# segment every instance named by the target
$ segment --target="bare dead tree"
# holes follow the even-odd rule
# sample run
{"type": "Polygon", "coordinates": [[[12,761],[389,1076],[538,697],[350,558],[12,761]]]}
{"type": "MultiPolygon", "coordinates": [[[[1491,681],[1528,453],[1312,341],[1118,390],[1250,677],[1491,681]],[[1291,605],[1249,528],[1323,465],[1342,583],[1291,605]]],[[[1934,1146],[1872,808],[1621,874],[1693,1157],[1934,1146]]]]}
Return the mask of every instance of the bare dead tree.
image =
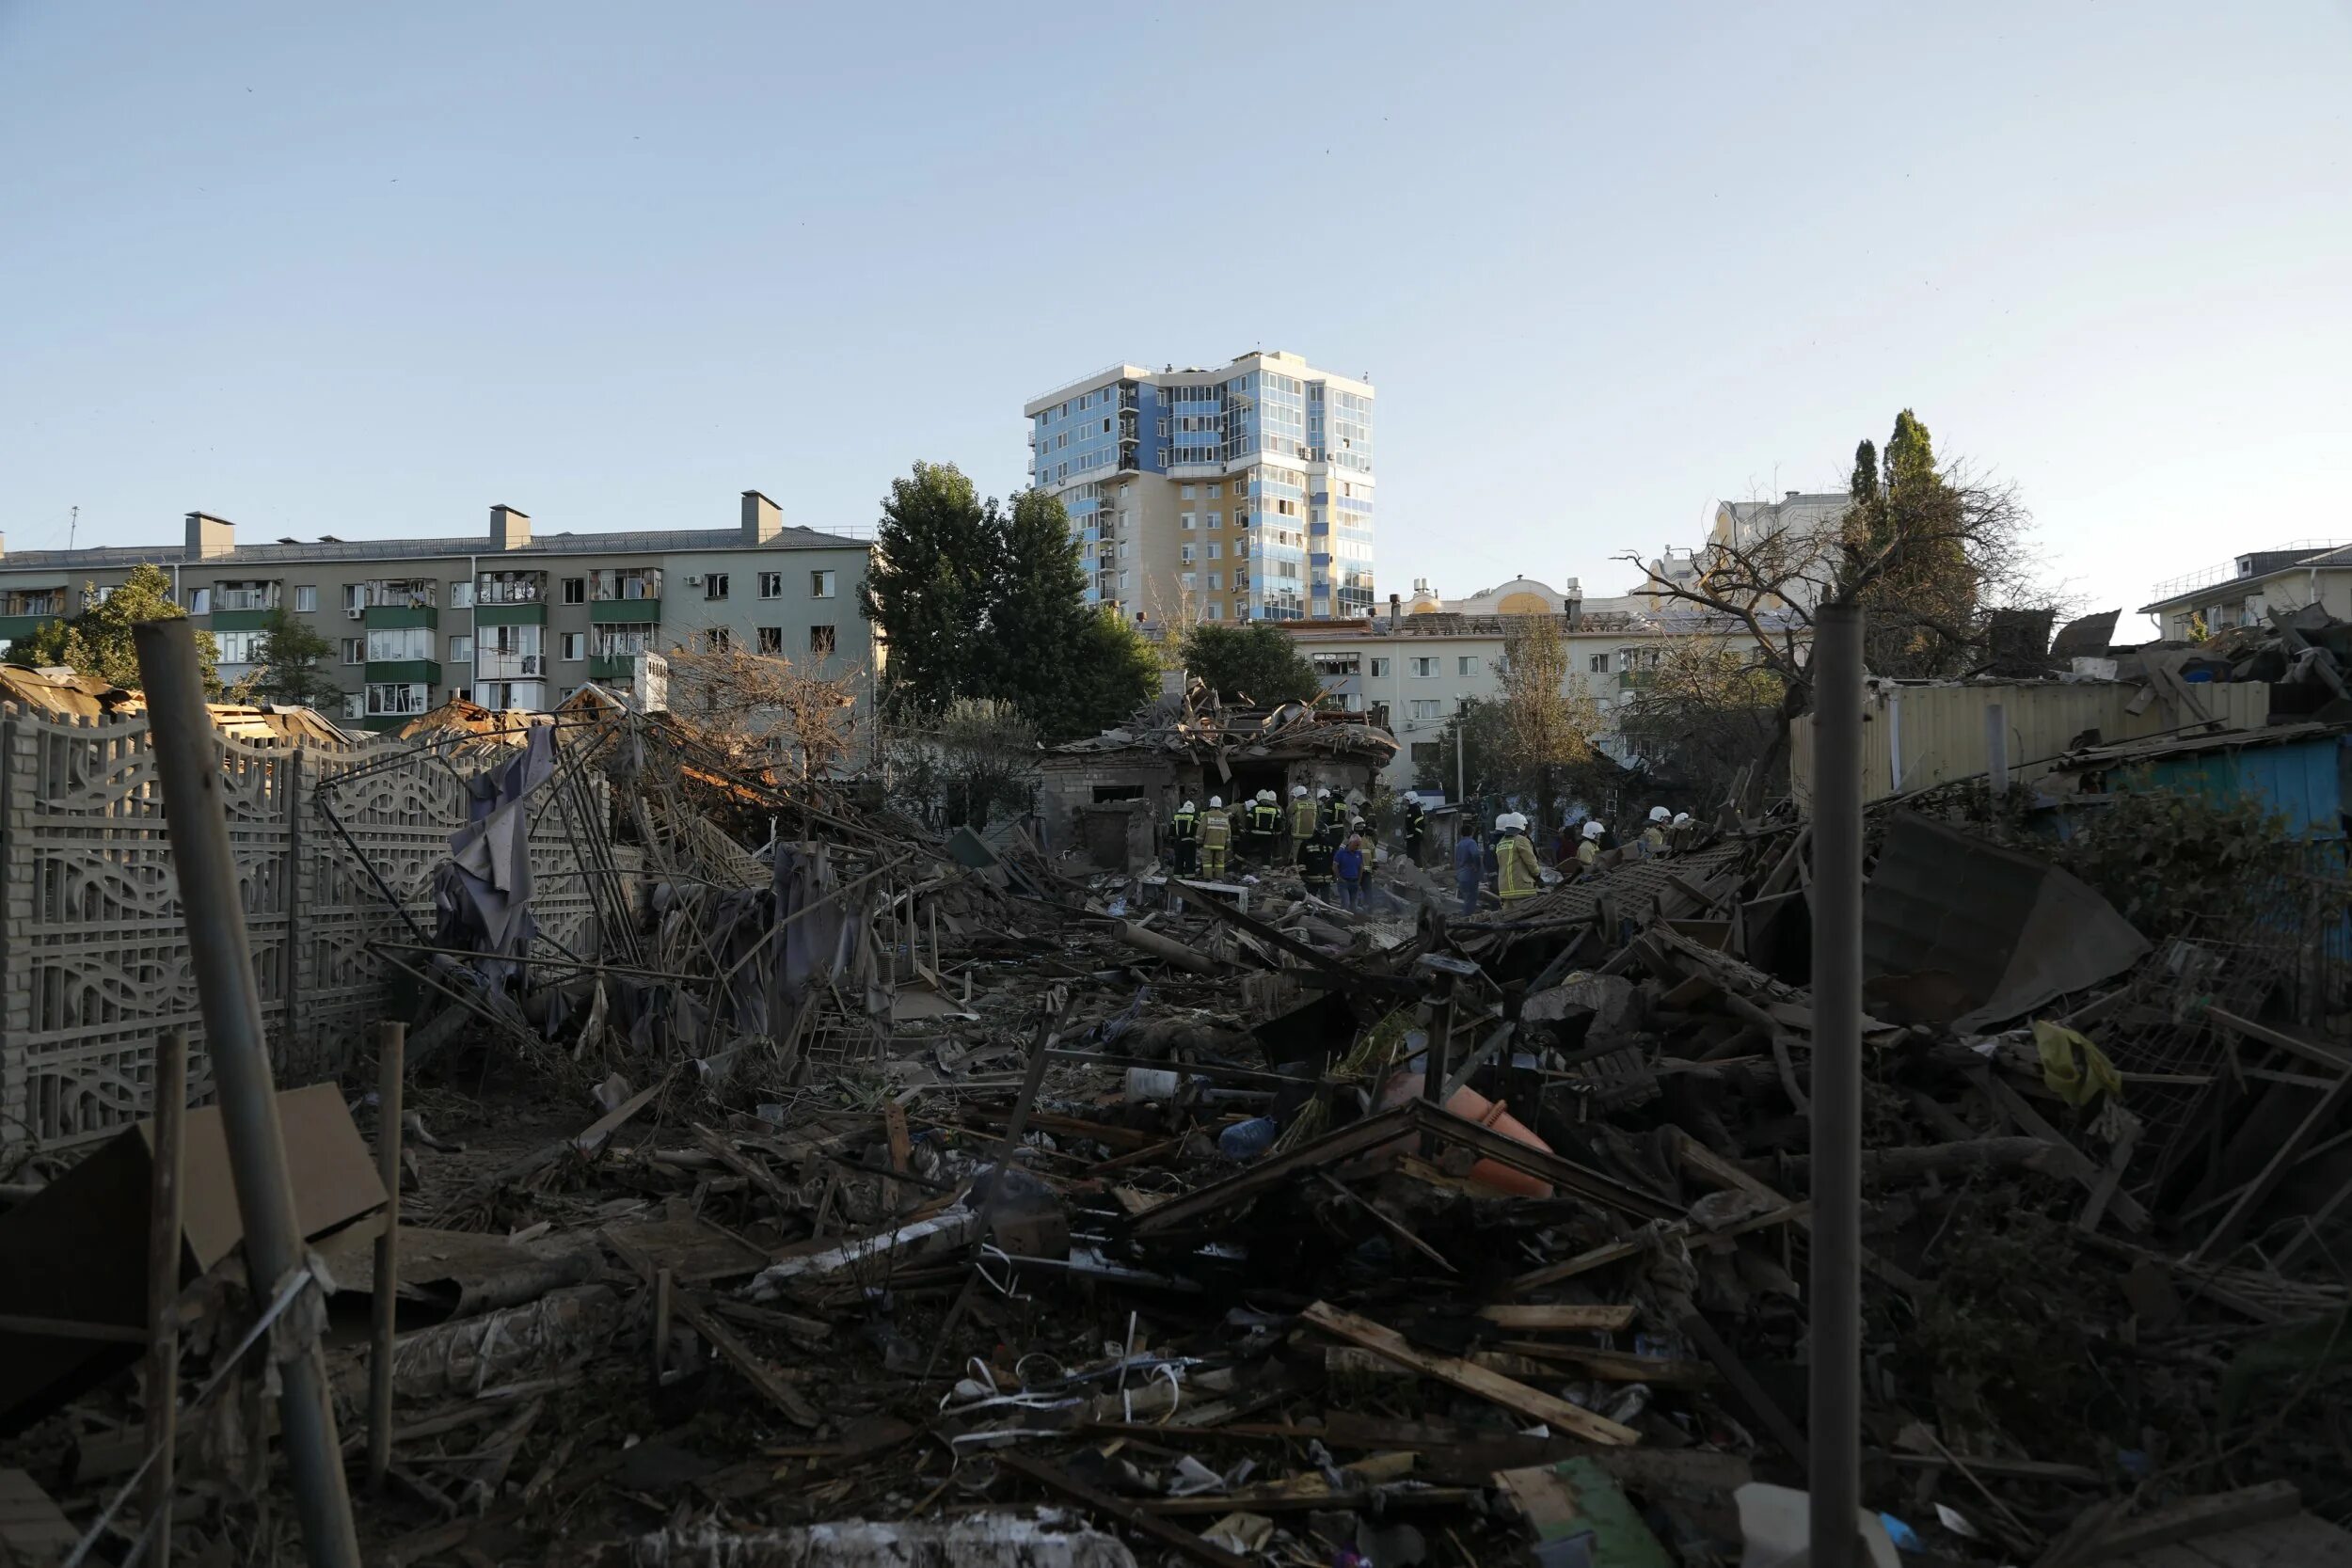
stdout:
{"type": "Polygon", "coordinates": [[[670,709],[690,718],[748,770],[773,767],[782,775],[803,778],[824,775],[850,752],[854,733],[857,672],[826,673],[780,655],[755,654],[733,648],[693,650],[681,647],[668,653],[670,709]]]}
{"type": "MultiPolygon", "coordinates": [[[[1789,725],[1811,707],[1813,691],[1808,657],[1816,613],[1823,604],[1850,601],[1863,604],[1870,621],[1866,657],[1873,673],[1904,676],[1960,675],[1985,662],[1995,611],[2052,602],[2030,535],[2031,518],[2012,485],[1988,482],[1956,463],[1941,470],[1864,484],[1859,467],[1852,499],[1841,516],[1823,526],[1767,529],[1751,537],[1716,537],[1695,551],[1697,571],[1686,581],[1672,581],[1653,572],[1637,551],[1619,557],[1644,571],[1643,592],[1665,602],[1693,633],[1752,648],[1752,663],[1778,682],[1769,747],[1754,777],[1757,781],[1786,761],[1789,725]]],[[[1652,721],[1665,721],[1671,691],[1652,704],[1652,721]]],[[[1679,692],[1686,707],[1695,706],[1704,684],[1679,692]]]]}

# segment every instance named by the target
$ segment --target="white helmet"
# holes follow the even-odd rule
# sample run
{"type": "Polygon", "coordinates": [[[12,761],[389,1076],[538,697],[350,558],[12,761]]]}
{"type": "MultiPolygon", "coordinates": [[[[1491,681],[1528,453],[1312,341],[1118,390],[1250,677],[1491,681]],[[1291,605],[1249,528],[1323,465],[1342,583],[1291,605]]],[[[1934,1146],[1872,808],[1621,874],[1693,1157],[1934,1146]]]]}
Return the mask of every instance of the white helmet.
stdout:
{"type": "Polygon", "coordinates": [[[1513,812],[1506,812],[1498,816],[1495,824],[1498,831],[1523,831],[1526,825],[1526,819],[1522,815],[1513,812]]]}
{"type": "Polygon", "coordinates": [[[1212,796],[1209,804],[1212,809],[1217,809],[1221,808],[1223,803],[1220,796],[1212,796]]]}
{"type": "Polygon", "coordinates": [[[1652,806],[1648,814],[1648,819],[1653,822],[1663,822],[1670,819],[1672,814],[1665,806],[1652,806]]]}
{"type": "Polygon", "coordinates": [[[1317,798],[1320,800],[1329,800],[1331,792],[1327,786],[1320,787],[1317,791],[1317,798]]]}
{"type": "Polygon", "coordinates": [[[1304,799],[1308,793],[1305,786],[1294,784],[1291,789],[1291,795],[1293,799],[1304,799]]]}
{"type": "Polygon", "coordinates": [[[1689,813],[1677,813],[1674,816],[1672,825],[1678,827],[1687,824],[1692,820],[1689,813]]]}
{"type": "Polygon", "coordinates": [[[1197,813],[1197,808],[1193,800],[1187,799],[1183,802],[1182,813],[1197,813]]]}
{"type": "Polygon", "coordinates": [[[1258,800],[1269,803],[1275,802],[1277,798],[1274,789],[1263,789],[1259,792],[1258,800]]]}
{"type": "Polygon", "coordinates": [[[1582,837],[1590,841],[1597,841],[1604,835],[1605,828],[1598,820],[1586,820],[1581,830],[1582,837]]]}

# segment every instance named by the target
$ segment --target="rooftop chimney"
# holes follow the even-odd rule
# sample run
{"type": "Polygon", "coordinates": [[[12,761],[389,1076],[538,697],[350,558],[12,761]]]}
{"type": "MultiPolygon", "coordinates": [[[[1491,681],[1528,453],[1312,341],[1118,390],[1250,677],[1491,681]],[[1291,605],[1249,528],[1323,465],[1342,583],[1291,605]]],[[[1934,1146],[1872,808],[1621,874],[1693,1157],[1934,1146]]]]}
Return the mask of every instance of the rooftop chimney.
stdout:
{"type": "Polygon", "coordinates": [[[1786,499],[1793,501],[1800,496],[1801,492],[1796,489],[1790,489],[1786,492],[1786,499]]]}
{"type": "Polygon", "coordinates": [[[1393,592],[1390,595],[1390,619],[1389,631],[1392,636],[1400,629],[1402,617],[1401,603],[1401,595],[1393,592]]]}
{"type": "Polygon", "coordinates": [[[5,559],[6,554],[5,538],[5,533],[0,533],[0,559],[5,559]]]}
{"type": "Polygon", "coordinates": [[[1581,583],[1578,578],[1572,576],[1565,579],[1563,610],[1570,631],[1578,629],[1581,624],[1581,583]]]}
{"type": "Polygon", "coordinates": [[[771,542],[780,534],[782,526],[780,510],[776,503],[756,490],[745,490],[741,497],[741,527],[745,544],[755,545],[771,542]]]}
{"type": "Polygon", "coordinates": [[[207,560],[230,554],[234,548],[233,523],[200,512],[190,512],[185,518],[185,547],[183,559],[207,560]]]}
{"type": "Polygon", "coordinates": [[[531,542],[531,521],[528,515],[507,505],[495,503],[490,509],[490,540],[494,547],[500,550],[511,550],[528,546],[531,542]]]}

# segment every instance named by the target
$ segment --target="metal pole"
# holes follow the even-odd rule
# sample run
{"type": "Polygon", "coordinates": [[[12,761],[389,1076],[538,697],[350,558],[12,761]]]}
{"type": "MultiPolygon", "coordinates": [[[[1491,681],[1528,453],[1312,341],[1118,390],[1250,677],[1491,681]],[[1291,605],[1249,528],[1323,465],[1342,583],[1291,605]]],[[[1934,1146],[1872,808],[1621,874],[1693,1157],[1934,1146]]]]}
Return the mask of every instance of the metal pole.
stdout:
{"type": "MultiPolygon", "coordinates": [[[[223,795],[221,750],[204,704],[192,620],[183,617],[140,624],[134,634],[150,716],[151,740],[167,809],[167,824],[243,1231],[248,1272],[257,1297],[272,1292],[305,1262],[303,1238],[296,1219],[223,795]]],[[[322,1348],[315,1338],[281,1364],[281,1425],[308,1559],[313,1568],[361,1568],[322,1348]]]]}
{"type": "Polygon", "coordinates": [[[1861,1015],[1863,617],[1858,606],[1823,606],[1815,626],[1813,958],[1814,1044],[1812,1102],[1809,1462],[1811,1568],[1858,1568],[1856,1513],[1859,1500],[1859,1332],[1861,1015]]]}
{"type": "Polygon", "coordinates": [[[382,1487],[388,1474],[391,1454],[395,1322],[398,1289],[401,1161],[403,1138],[405,1023],[391,1022],[378,1024],[375,1031],[379,1059],[378,1120],[376,1142],[379,1174],[387,1195],[384,1226],[374,1247],[366,1481],[372,1489],[382,1487]]]}
{"type": "Polygon", "coordinates": [[[150,1338],[146,1387],[146,1445],[156,1456],[148,1485],[150,1546],[146,1560],[156,1568],[167,1568],[171,1546],[170,1517],[173,1499],[179,1345],[177,1307],[183,1251],[183,1132],[185,1106],[186,1036],[175,1028],[157,1041],[152,1100],[151,1210],[147,1302],[150,1338]]]}
{"type": "Polygon", "coordinates": [[[1991,795],[1996,800],[2006,797],[2010,784],[2008,748],[2008,729],[2003,704],[1988,704],[1984,711],[1988,785],[1991,795]]]}

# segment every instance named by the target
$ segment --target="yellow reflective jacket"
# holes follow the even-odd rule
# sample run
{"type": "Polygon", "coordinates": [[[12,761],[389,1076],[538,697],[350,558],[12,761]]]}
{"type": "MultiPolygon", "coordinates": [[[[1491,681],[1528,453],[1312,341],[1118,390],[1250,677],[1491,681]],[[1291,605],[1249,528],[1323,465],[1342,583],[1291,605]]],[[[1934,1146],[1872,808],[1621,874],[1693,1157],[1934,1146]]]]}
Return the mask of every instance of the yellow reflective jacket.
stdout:
{"type": "Polygon", "coordinates": [[[1539,889],[1539,863],[1532,844],[1523,834],[1505,834],[1497,848],[1499,895],[1507,902],[1533,896],[1539,889]]]}

